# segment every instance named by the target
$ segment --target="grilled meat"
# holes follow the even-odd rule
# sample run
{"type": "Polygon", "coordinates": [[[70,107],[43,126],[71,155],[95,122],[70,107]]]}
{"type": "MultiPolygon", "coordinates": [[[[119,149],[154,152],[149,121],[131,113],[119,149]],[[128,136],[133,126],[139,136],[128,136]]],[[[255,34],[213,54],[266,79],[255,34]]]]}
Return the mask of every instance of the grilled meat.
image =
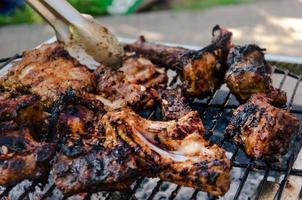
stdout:
{"type": "Polygon", "coordinates": [[[5,186],[13,185],[25,179],[30,179],[32,180],[37,179],[45,175],[49,172],[49,161],[52,157],[55,151],[55,145],[39,141],[35,138],[40,138],[43,131],[43,123],[45,119],[44,113],[41,108],[38,97],[33,95],[27,94],[22,95],[15,91],[2,91],[0,94],[0,175],[0,185],[5,186]]]}
{"type": "Polygon", "coordinates": [[[25,179],[35,180],[44,176],[49,172],[49,162],[53,155],[55,151],[55,145],[42,142],[35,141],[31,135],[29,128],[25,127],[20,127],[15,124],[9,124],[4,122],[0,124],[1,133],[0,134],[0,174],[1,172],[0,181],[0,185],[5,186],[14,185],[21,181],[25,179]]]}
{"type": "Polygon", "coordinates": [[[34,106],[39,107],[38,104],[38,97],[34,95],[29,94],[25,94],[23,95],[16,91],[7,91],[3,90],[0,94],[0,121],[8,121],[13,120],[22,121],[22,123],[26,122],[26,115],[32,116],[30,115],[33,113],[25,113],[28,111],[34,111],[35,109],[31,108],[34,106]]]}
{"type": "Polygon", "coordinates": [[[31,92],[41,97],[41,101],[45,103],[49,108],[55,100],[57,100],[61,93],[65,92],[67,88],[72,88],[78,90],[92,91],[96,82],[94,73],[90,71],[84,66],[78,63],[76,60],[69,56],[68,52],[64,50],[63,46],[57,43],[43,45],[39,48],[23,53],[23,59],[15,65],[2,81],[21,85],[28,86],[31,92]]]}
{"type": "MultiPolygon", "coordinates": [[[[152,121],[144,119],[128,108],[123,108],[105,113],[101,104],[91,107],[84,105],[76,97],[71,101],[66,101],[67,106],[60,106],[56,103],[60,111],[57,116],[57,109],[53,109],[58,118],[56,127],[62,141],[61,150],[54,163],[53,172],[55,183],[65,194],[69,195],[85,191],[92,191],[118,189],[123,189],[127,187],[139,176],[159,177],[165,180],[192,187],[209,192],[214,195],[222,195],[228,190],[230,182],[229,178],[230,166],[229,160],[226,158],[224,150],[215,145],[210,145],[203,137],[204,129],[197,112],[191,111],[176,120],[164,122],[152,121]]],[[[85,95],[79,97],[86,99],[85,95]]]]}
{"type": "Polygon", "coordinates": [[[97,70],[97,88],[98,98],[105,104],[107,108],[114,109],[122,107],[127,105],[132,107],[136,109],[141,108],[146,108],[152,106],[158,98],[158,94],[155,88],[159,86],[164,86],[167,80],[167,76],[163,70],[155,66],[148,60],[142,57],[134,55],[129,55],[124,59],[123,66],[118,70],[109,69],[104,66],[100,66],[97,70]]]}
{"type": "Polygon", "coordinates": [[[176,120],[192,111],[191,107],[189,105],[187,100],[183,95],[182,89],[181,88],[178,88],[174,89],[159,89],[162,116],[164,120],[176,120]]]}
{"type": "Polygon", "coordinates": [[[102,116],[102,112],[94,112],[81,105],[68,105],[59,116],[59,129],[60,134],[64,135],[61,150],[54,163],[53,170],[55,184],[67,195],[69,195],[81,192],[117,189],[125,189],[137,176],[137,169],[134,157],[130,155],[131,151],[127,148],[127,144],[117,143],[110,149],[105,148],[101,145],[105,139],[103,135],[103,129],[102,124],[96,124],[98,118],[102,116]]]}
{"type": "Polygon", "coordinates": [[[230,169],[230,165],[229,161],[226,157],[224,150],[215,145],[211,145],[203,139],[204,128],[200,119],[197,113],[193,111],[177,120],[165,122],[150,121],[142,118],[129,109],[125,108],[120,111],[115,111],[105,114],[102,119],[102,123],[105,129],[105,139],[104,146],[110,149],[115,144],[112,140],[120,139],[131,148],[137,161],[137,164],[141,170],[141,174],[151,177],[159,177],[164,180],[173,182],[180,185],[189,186],[204,191],[208,192],[213,195],[222,195],[228,190],[230,183],[229,175],[230,169]]]}
{"type": "Polygon", "coordinates": [[[29,128],[32,135],[35,139],[46,139],[48,126],[47,122],[48,114],[43,111],[43,107],[38,96],[22,91],[17,88],[14,89],[10,88],[2,88],[2,91],[0,91],[0,122],[7,122],[12,121],[20,126],[25,126],[29,128]]]}
{"type": "Polygon", "coordinates": [[[232,33],[218,26],[214,26],[212,34],[213,35],[212,44],[198,51],[194,51],[179,47],[170,47],[163,45],[151,43],[147,42],[143,36],[136,42],[125,46],[125,50],[136,52],[150,59],[151,61],[160,66],[164,66],[178,71],[180,74],[186,88],[186,92],[188,95],[197,96],[204,94],[211,93],[221,85],[226,68],[226,57],[232,42],[230,42],[232,33]]]}
{"type": "Polygon", "coordinates": [[[277,89],[273,88],[272,84],[271,75],[271,67],[266,61],[264,57],[263,49],[256,45],[246,45],[244,46],[237,46],[231,49],[228,58],[228,62],[229,68],[225,76],[225,81],[233,94],[235,95],[240,102],[245,102],[252,94],[261,93],[267,93],[267,95],[275,99],[273,103],[277,106],[281,106],[286,104],[286,93],[277,89]]]}
{"type": "Polygon", "coordinates": [[[134,53],[127,53],[123,61],[122,67],[118,70],[122,71],[125,76],[125,77],[130,83],[135,84],[139,84],[144,86],[147,88],[162,86],[166,86],[165,85],[167,81],[167,76],[164,69],[160,68],[153,64],[150,60],[143,57],[134,53]]]}
{"type": "Polygon", "coordinates": [[[263,158],[269,160],[277,158],[286,153],[291,137],[298,132],[299,124],[299,120],[288,112],[270,105],[269,101],[264,94],[255,94],[246,103],[238,107],[230,123],[225,130],[225,136],[232,139],[236,144],[240,145],[248,156],[256,158],[263,158]]]}

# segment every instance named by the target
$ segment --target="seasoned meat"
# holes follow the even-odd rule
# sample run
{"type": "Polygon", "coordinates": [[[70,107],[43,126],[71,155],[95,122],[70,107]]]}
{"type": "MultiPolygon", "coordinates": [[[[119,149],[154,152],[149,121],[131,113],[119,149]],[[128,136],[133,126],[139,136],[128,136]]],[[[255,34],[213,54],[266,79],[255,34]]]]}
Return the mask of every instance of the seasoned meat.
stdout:
{"type": "Polygon", "coordinates": [[[143,36],[135,43],[126,45],[125,49],[129,51],[133,51],[142,55],[150,59],[151,61],[160,66],[164,66],[178,71],[180,74],[186,88],[186,94],[193,96],[197,96],[211,93],[221,85],[226,68],[226,57],[231,46],[231,42],[230,42],[232,33],[218,26],[214,26],[212,34],[213,34],[212,44],[198,51],[194,51],[179,47],[170,47],[163,45],[151,43],[147,42],[143,36]]]}
{"type": "Polygon", "coordinates": [[[42,46],[37,49],[25,52],[23,55],[23,59],[14,66],[12,70],[8,73],[4,79],[5,82],[13,82],[13,84],[18,84],[28,86],[31,92],[41,97],[41,101],[45,103],[49,108],[54,101],[58,99],[59,95],[69,88],[72,88],[76,90],[81,90],[92,91],[95,83],[95,75],[84,66],[80,64],[68,54],[60,44],[56,43],[42,45],[42,46]]]}
{"type": "Polygon", "coordinates": [[[97,105],[93,101],[89,105],[90,98],[86,101],[80,100],[86,96],[75,97],[76,93],[69,93],[66,98],[59,99],[66,102],[65,106],[60,106],[58,102],[54,104],[59,108],[54,110],[53,116],[58,116],[56,122],[57,131],[62,142],[60,151],[54,163],[53,172],[55,184],[67,195],[73,194],[85,191],[95,191],[127,188],[135,180],[140,176],[159,177],[164,180],[206,191],[214,195],[222,195],[228,190],[230,182],[230,165],[224,150],[215,145],[211,145],[203,139],[204,127],[196,111],[191,111],[178,119],[164,122],[147,120],[141,117],[129,108],[123,108],[105,113],[101,104],[97,105]],[[88,107],[92,104],[96,106],[88,107]]]}
{"type": "Polygon", "coordinates": [[[155,88],[160,86],[164,86],[167,80],[167,76],[163,70],[156,67],[148,60],[144,58],[135,56],[130,56],[125,59],[122,67],[118,70],[110,69],[102,66],[97,69],[97,89],[98,99],[102,101],[106,106],[110,110],[126,106],[130,106],[135,109],[151,107],[158,98],[158,93],[155,88]]]}
{"type": "Polygon", "coordinates": [[[174,89],[159,89],[161,108],[162,116],[164,120],[176,120],[192,111],[191,107],[189,105],[187,100],[184,96],[181,88],[178,88],[174,89]]]}
{"type": "Polygon", "coordinates": [[[103,147],[104,135],[104,129],[101,123],[98,123],[103,114],[103,107],[95,107],[93,110],[79,104],[69,104],[60,112],[58,120],[58,133],[63,136],[61,150],[57,156],[53,166],[53,172],[55,184],[67,195],[69,195],[81,192],[106,190],[127,188],[134,180],[138,175],[138,170],[135,159],[132,155],[131,149],[118,138],[113,138],[115,143],[109,148],[103,147]]]}
{"type": "Polygon", "coordinates": [[[27,93],[23,91],[18,91],[18,89],[6,88],[2,88],[2,91],[0,91],[0,122],[7,122],[12,121],[20,126],[25,126],[29,128],[32,135],[35,139],[42,139],[42,138],[46,139],[48,125],[47,122],[48,114],[43,111],[43,107],[38,96],[27,93]]]}
{"type": "Polygon", "coordinates": [[[147,88],[162,86],[166,86],[165,85],[167,81],[167,76],[164,69],[160,68],[153,64],[150,60],[143,57],[134,53],[127,53],[124,59],[122,67],[118,70],[122,71],[128,81],[133,84],[139,84],[144,86],[147,88]]]}
{"type": "Polygon", "coordinates": [[[49,162],[53,155],[55,151],[55,145],[42,142],[35,141],[31,135],[29,128],[25,127],[20,127],[15,124],[11,124],[2,122],[0,125],[0,174],[0,185],[5,186],[14,185],[21,181],[25,179],[35,180],[44,176],[49,172],[49,162]]]}
{"type": "Polygon", "coordinates": [[[269,101],[264,94],[255,94],[246,103],[238,107],[234,113],[234,115],[230,123],[225,130],[225,136],[232,139],[236,144],[240,145],[248,156],[256,158],[263,158],[269,160],[277,158],[286,153],[291,137],[298,133],[299,124],[299,120],[288,112],[270,105],[269,101]]]}
{"type": "MultiPolygon", "coordinates": [[[[29,94],[25,94],[23,95],[16,91],[4,91],[0,92],[0,121],[18,120],[16,119],[19,118],[24,118],[27,116],[33,114],[31,113],[25,113],[28,112],[36,110],[32,108],[34,106],[39,107],[38,99],[39,99],[37,96],[29,94]]],[[[26,122],[26,119],[23,120],[22,123],[26,122]]]]}
{"type": "Polygon", "coordinates": [[[263,51],[265,51],[258,46],[249,44],[251,45],[240,46],[236,46],[230,50],[228,57],[228,62],[229,68],[225,76],[225,81],[233,94],[235,95],[240,102],[245,102],[252,94],[261,93],[265,93],[273,98],[274,98],[273,104],[277,106],[281,106],[287,103],[286,93],[277,89],[273,88],[272,84],[271,75],[271,67],[265,60],[263,51]]]}
{"type": "Polygon", "coordinates": [[[203,139],[204,128],[200,119],[197,113],[193,111],[184,116],[179,119],[165,122],[152,121],[144,119],[129,109],[125,108],[120,111],[115,111],[109,112],[103,116],[102,121],[106,135],[104,145],[106,149],[111,148],[114,143],[112,140],[120,139],[131,148],[137,161],[137,164],[141,170],[141,174],[151,177],[159,177],[164,180],[173,182],[182,185],[191,187],[208,192],[213,195],[222,195],[228,190],[230,183],[230,163],[225,154],[224,150],[216,145],[211,145],[203,139]]]}
{"type": "Polygon", "coordinates": [[[45,116],[39,102],[39,98],[36,96],[28,94],[21,95],[16,91],[2,91],[0,94],[0,175],[0,185],[5,186],[14,185],[23,180],[28,179],[32,180],[37,179],[45,175],[49,172],[49,162],[55,151],[55,145],[39,141],[35,138],[43,138],[41,135],[43,131],[45,116]]]}

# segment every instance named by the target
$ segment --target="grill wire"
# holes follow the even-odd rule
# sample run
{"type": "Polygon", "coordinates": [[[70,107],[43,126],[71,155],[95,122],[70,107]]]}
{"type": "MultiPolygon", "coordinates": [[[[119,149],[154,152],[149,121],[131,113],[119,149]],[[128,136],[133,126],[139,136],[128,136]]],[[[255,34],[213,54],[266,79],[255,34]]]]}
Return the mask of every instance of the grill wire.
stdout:
{"type": "MultiPolygon", "coordinates": [[[[289,176],[298,176],[302,177],[302,169],[294,169],[293,164],[300,150],[302,129],[300,124],[299,134],[292,140],[288,153],[282,159],[279,164],[266,163],[254,160],[246,157],[239,147],[232,144],[224,139],[222,134],[232,115],[232,110],[239,105],[235,98],[224,85],[211,96],[205,99],[191,99],[190,102],[193,109],[198,111],[207,130],[206,137],[212,142],[226,149],[228,157],[231,161],[232,168],[239,172],[232,175],[232,179],[230,191],[224,195],[225,199],[254,199],[258,200],[269,178],[276,177],[278,188],[274,198],[277,200],[281,199],[284,190],[289,176]],[[261,179],[257,184],[257,189],[252,187],[253,183],[249,179],[250,175],[252,180],[256,177],[257,180],[261,179]],[[250,194],[243,194],[244,187],[248,187],[244,192],[250,191],[250,194]],[[253,188],[251,192],[248,188],[253,188]]],[[[0,199],[30,199],[102,199],[106,200],[115,199],[167,199],[171,200],[178,199],[215,199],[217,198],[191,188],[187,188],[171,183],[165,182],[159,179],[151,179],[143,177],[138,178],[127,190],[121,191],[106,191],[95,193],[85,193],[69,197],[64,196],[51,181],[51,175],[44,180],[32,181],[25,180],[15,186],[4,188],[0,186],[0,199]]],[[[302,104],[298,105],[293,104],[298,92],[302,96],[302,86],[298,89],[301,82],[302,75],[297,75],[285,70],[277,68],[273,68],[273,78],[274,86],[286,91],[288,95],[288,102],[285,109],[297,116],[302,122],[302,104]],[[284,87],[291,84],[291,90],[284,87]]],[[[158,108],[140,114],[150,119],[160,120],[158,108]]],[[[16,59],[21,57],[19,54],[9,58],[0,59],[0,69],[11,63],[16,59]]],[[[280,63],[271,61],[272,64],[290,69],[298,64],[280,63]]],[[[299,195],[302,196],[302,188],[299,195]]]]}

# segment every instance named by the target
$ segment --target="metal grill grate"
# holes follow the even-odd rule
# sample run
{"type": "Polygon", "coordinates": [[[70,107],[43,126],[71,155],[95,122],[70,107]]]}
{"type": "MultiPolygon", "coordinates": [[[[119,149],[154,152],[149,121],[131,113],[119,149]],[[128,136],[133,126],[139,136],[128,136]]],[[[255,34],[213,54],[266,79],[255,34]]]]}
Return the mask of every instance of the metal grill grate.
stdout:
{"type": "MultiPolygon", "coordinates": [[[[283,158],[279,164],[268,164],[248,158],[238,147],[225,140],[222,134],[232,115],[232,110],[239,105],[235,98],[229,91],[224,84],[219,90],[215,91],[214,95],[204,99],[193,99],[190,101],[193,109],[198,111],[207,130],[206,137],[212,142],[226,149],[228,157],[231,161],[232,165],[232,176],[233,178],[230,190],[224,197],[227,199],[259,199],[267,182],[274,178],[278,188],[273,198],[280,200],[289,176],[302,176],[302,169],[297,169],[293,168],[294,162],[300,150],[301,144],[301,124],[298,136],[293,140],[288,153],[283,158]]],[[[13,187],[4,188],[0,187],[0,199],[27,199],[103,199],[107,200],[112,199],[167,199],[171,200],[178,199],[216,199],[208,194],[193,189],[180,186],[157,179],[152,179],[141,177],[134,182],[127,190],[122,191],[118,191],[91,193],[84,193],[70,197],[66,197],[58,190],[49,177],[41,182],[36,182],[24,181],[13,187]]],[[[273,79],[274,86],[286,91],[289,99],[286,109],[298,117],[302,122],[302,99],[299,106],[297,95],[300,99],[302,95],[302,87],[301,83],[302,75],[298,76],[286,70],[274,68],[273,79]]],[[[4,67],[20,56],[16,55],[10,58],[0,59],[0,70],[4,67]]],[[[148,112],[145,116],[151,119],[158,119],[157,109],[148,112]]],[[[286,63],[282,63],[283,67],[288,65],[286,63]]],[[[271,62],[278,66],[279,63],[271,62]]],[[[302,195],[302,189],[299,194],[302,195]]]]}

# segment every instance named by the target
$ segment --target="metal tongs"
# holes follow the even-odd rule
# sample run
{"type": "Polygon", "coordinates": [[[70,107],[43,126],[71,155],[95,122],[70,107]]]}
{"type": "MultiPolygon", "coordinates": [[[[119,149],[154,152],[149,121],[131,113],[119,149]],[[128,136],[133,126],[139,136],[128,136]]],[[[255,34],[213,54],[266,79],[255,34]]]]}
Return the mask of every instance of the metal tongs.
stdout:
{"type": "Polygon", "coordinates": [[[90,16],[82,15],[65,0],[26,0],[29,5],[33,8],[54,28],[58,41],[64,44],[64,46],[68,51],[72,57],[76,58],[81,63],[91,68],[97,67],[100,63],[110,67],[117,67],[121,64],[123,53],[123,48],[114,35],[106,28],[98,23],[90,16]]]}

